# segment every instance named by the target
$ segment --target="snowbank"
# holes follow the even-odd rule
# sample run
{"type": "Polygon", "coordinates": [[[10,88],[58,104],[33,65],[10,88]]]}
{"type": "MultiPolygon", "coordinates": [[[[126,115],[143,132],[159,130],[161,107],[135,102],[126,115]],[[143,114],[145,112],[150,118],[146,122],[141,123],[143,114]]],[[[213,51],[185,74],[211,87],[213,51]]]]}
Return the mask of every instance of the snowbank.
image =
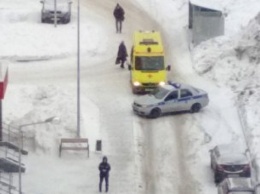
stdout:
{"type": "Polygon", "coordinates": [[[260,134],[259,130],[260,126],[259,110],[260,102],[260,93],[259,89],[260,85],[260,66],[259,68],[260,60],[260,13],[255,17],[254,17],[244,29],[232,39],[228,37],[223,37],[217,38],[204,42],[194,49],[193,54],[194,68],[198,73],[207,77],[215,81],[220,85],[228,85],[237,95],[237,105],[240,111],[241,119],[243,123],[249,147],[253,158],[260,158],[257,155],[257,151],[260,147],[259,138],[260,134]]]}

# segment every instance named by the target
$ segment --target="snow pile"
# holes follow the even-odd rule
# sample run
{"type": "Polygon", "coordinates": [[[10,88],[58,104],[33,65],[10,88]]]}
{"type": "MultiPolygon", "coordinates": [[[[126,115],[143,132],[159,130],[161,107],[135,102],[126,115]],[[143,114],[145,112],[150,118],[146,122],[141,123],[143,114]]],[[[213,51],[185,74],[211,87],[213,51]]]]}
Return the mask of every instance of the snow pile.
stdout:
{"type": "Polygon", "coordinates": [[[260,36],[260,13],[254,19],[250,21],[249,25],[244,30],[241,34],[237,35],[232,39],[227,37],[222,37],[209,40],[204,42],[194,49],[193,54],[194,65],[194,69],[200,74],[204,74],[220,83],[227,84],[234,89],[239,91],[243,90],[248,83],[251,79],[257,69],[260,62],[260,42],[259,44],[260,36]]]}
{"type": "MultiPolygon", "coordinates": [[[[60,142],[60,138],[75,137],[77,128],[76,123],[77,116],[76,101],[75,94],[70,92],[76,89],[69,86],[66,91],[64,88],[51,85],[35,87],[22,87],[21,90],[23,91],[20,95],[14,92],[14,94],[8,93],[9,97],[7,100],[12,101],[18,97],[17,104],[22,104],[21,102],[26,105],[26,114],[21,114],[21,110],[18,110],[18,115],[25,115],[10,123],[11,126],[20,126],[28,123],[29,126],[22,127],[23,134],[26,140],[24,141],[28,144],[26,147],[34,151],[57,155],[57,150],[60,142]],[[41,122],[51,117],[56,117],[60,119],[61,123],[43,123],[29,125],[32,123],[41,122]]],[[[82,103],[92,110],[92,114],[82,114],[81,117],[84,118],[84,125],[88,130],[88,134],[84,127],[81,133],[82,137],[90,137],[90,130],[99,128],[97,119],[98,118],[99,111],[95,104],[87,99],[85,99],[82,103]]],[[[94,148],[96,138],[91,137],[93,141],[90,142],[92,150],[94,148]]],[[[13,112],[15,111],[11,110],[9,111],[13,112]]],[[[14,115],[10,115],[12,118],[14,115]]]]}

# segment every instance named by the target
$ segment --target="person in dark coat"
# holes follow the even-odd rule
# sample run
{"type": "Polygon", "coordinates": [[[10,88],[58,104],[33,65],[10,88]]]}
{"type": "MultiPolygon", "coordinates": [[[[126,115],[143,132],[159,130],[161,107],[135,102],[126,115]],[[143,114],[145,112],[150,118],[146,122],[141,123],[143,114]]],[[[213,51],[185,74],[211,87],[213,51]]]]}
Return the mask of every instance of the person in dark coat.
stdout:
{"type": "Polygon", "coordinates": [[[121,33],[122,29],[122,23],[124,20],[124,15],[125,13],[123,8],[117,3],[117,4],[114,10],[113,14],[115,18],[116,24],[116,31],[117,33],[121,33]]]}
{"type": "Polygon", "coordinates": [[[124,68],[124,64],[128,56],[126,47],[124,43],[124,41],[122,41],[119,46],[118,51],[117,57],[116,61],[119,63],[121,63],[120,67],[123,68],[124,68]]]}
{"type": "Polygon", "coordinates": [[[108,192],[109,184],[109,172],[111,168],[106,156],[104,156],[101,163],[99,164],[100,178],[99,187],[99,191],[102,192],[102,183],[105,178],[105,182],[106,192],[108,192]]]}

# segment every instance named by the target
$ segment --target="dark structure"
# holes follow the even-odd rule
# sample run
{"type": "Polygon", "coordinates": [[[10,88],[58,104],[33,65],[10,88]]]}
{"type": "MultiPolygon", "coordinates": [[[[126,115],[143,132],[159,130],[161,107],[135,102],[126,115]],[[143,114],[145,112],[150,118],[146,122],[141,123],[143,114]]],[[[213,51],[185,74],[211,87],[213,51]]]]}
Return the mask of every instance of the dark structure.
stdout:
{"type": "Polygon", "coordinates": [[[56,0],[56,6],[54,0],[41,0],[40,2],[42,3],[41,20],[42,23],[54,23],[55,21],[55,14],[56,12],[57,23],[59,23],[66,24],[70,22],[71,18],[71,4],[72,2],[68,0],[56,0]]]}
{"type": "Polygon", "coordinates": [[[190,38],[190,42],[195,46],[199,44],[200,42],[219,36],[224,35],[224,16],[222,11],[220,7],[212,3],[211,1],[207,0],[190,0],[189,3],[189,19],[188,23],[190,38]]]}
{"type": "Polygon", "coordinates": [[[99,167],[100,175],[99,190],[101,193],[102,191],[102,184],[103,180],[105,180],[105,184],[106,192],[108,192],[109,186],[109,173],[111,169],[110,164],[109,165],[108,160],[106,156],[104,156],[101,163],[100,162],[98,169],[99,167]]]}

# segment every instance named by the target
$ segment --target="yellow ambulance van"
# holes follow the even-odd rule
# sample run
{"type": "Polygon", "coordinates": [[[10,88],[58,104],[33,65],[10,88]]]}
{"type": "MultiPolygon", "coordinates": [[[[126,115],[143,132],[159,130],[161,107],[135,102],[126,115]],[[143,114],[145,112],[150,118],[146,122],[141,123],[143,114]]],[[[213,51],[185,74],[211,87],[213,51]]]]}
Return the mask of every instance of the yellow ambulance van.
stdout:
{"type": "Polygon", "coordinates": [[[135,31],[133,39],[133,45],[131,51],[131,59],[130,63],[128,67],[131,73],[130,80],[132,88],[132,92],[135,94],[136,93],[149,92],[154,90],[158,85],[164,85],[167,81],[167,73],[170,69],[170,65],[166,66],[165,61],[165,54],[161,36],[159,31],[135,31]]]}

